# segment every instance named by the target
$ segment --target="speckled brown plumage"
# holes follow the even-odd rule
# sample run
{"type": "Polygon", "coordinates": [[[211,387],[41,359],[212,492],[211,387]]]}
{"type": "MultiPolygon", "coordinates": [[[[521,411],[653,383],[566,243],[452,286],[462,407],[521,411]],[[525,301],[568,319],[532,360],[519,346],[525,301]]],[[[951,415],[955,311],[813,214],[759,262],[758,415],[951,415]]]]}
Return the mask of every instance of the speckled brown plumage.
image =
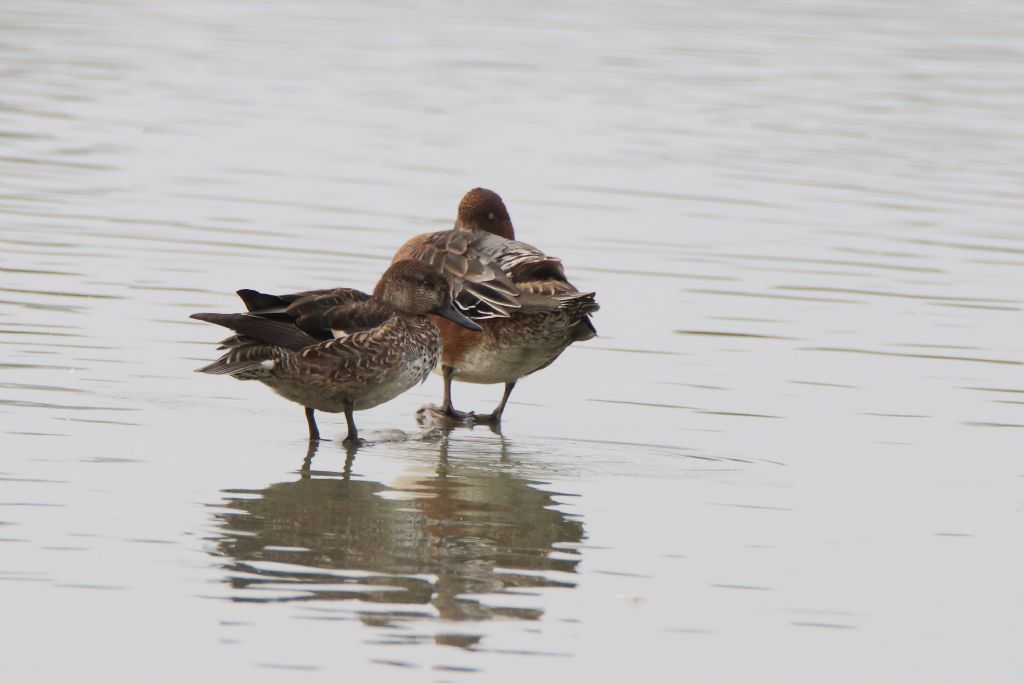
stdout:
{"type": "Polygon", "coordinates": [[[496,193],[480,188],[469,191],[460,203],[456,224],[453,230],[417,235],[400,246],[393,260],[416,259],[432,266],[450,282],[457,307],[482,326],[483,333],[471,337],[443,321],[439,323],[443,339],[441,371],[445,381],[445,399],[441,411],[448,416],[479,421],[498,421],[516,380],[550,365],[571,343],[592,338],[597,334],[589,315],[599,309],[594,293],[581,293],[568,281],[561,261],[528,244],[514,240],[514,230],[505,205],[496,193]],[[502,403],[490,415],[480,416],[454,411],[450,394],[451,379],[476,383],[505,383],[506,389],[502,403]]]}
{"type": "Polygon", "coordinates": [[[237,332],[220,345],[228,353],[198,371],[213,374],[228,374],[238,379],[261,381],[283,397],[305,407],[312,440],[320,437],[311,411],[345,412],[349,428],[348,442],[358,439],[351,412],[371,408],[387,401],[426,379],[438,362],[441,346],[440,332],[428,313],[450,316],[464,324],[478,327],[457,313],[453,314],[447,282],[431,269],[413,260],[393,264],[376,288],[373,297],[353,289],[319,290],[278,297],[244,289],[239,292],[249,312],[237,314],[196,314],[191,317],[225,326],[237,332]]]}

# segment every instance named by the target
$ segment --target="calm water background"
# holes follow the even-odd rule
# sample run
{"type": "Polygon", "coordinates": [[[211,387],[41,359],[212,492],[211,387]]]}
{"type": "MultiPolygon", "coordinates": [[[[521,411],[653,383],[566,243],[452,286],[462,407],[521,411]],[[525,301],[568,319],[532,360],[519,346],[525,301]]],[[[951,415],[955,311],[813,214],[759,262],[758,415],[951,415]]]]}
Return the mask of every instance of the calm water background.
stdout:
{"type": "MultiPolygon", "coordinates": [[[[1024,200],[1024,6],[1011,0],[974,2],[388,3],[263,1],[90,2],[7,0],[0,9],[0,483],[0,669],[6,680],[342,680],[513,680],[587,676],[601,680],[1019,680],[1024,674],[1024,462],[1024,200]],[[599,339],[572,348],[551,369],[519,383],[500,436],[483,429],[422,434],[412,414],[441,394],[438,378],[358,418],[373,444],[348,461],[338,441],[324,443],[309,464],[302,411],[257,385],[195,375],[222,333],[185,317],[196,310],[233,311],[235,288],[371,287],[395,248],[413,232],[450,227],[460,194],[479,184],[503,193],[521,238],[564,258],[577,285],[600,292],[599,339]]],[[[457,406],[489,411],[501,388],[457,385],[457,406]]],[[[344,420],[324,416],[321,431],[340,439],[344,420]]]]}

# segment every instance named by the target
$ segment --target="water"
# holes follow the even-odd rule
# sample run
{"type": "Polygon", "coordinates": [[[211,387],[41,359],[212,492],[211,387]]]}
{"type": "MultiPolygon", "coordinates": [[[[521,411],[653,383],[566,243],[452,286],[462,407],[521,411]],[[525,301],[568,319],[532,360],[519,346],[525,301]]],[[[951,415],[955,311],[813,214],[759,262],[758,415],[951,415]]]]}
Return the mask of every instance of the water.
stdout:
{"type": "MultiPolygon", "coordinates": [[[[208,0],[165,3],[12,1],[0,9],[0,533],[1,671],[11,680],[333,679],[364,676],[393,680],[521,680],[523,676],[658,680],[1017,680],[1022,676],[1024,359],[1023,105],[1024,11],[1018,3],[856,2],[397,4],[208,0]],[[335,440],[308,454],[302,412],[261,387],[192,373],[215,356],[216,329],[186,318],[194,310],[234,310],[233,289],[291,290],[337,284],[369,288],[409,234],[450,226],[460,194],[478,184],[503,193],[521,238],[564,258],[576,284],[599,293],[598,339],[572,348],[552,367],[517,386],[500,436],[485,429],[423,432],[412,415],[441,392],[438,378],[357,418],[373,444],[350,459],[335,440]]],[[[489,411],[501,387],[455,385],[458,407],[489,411]]],[[[324,436],[342,437],[343,419],[323,417],[324,436]]]]}

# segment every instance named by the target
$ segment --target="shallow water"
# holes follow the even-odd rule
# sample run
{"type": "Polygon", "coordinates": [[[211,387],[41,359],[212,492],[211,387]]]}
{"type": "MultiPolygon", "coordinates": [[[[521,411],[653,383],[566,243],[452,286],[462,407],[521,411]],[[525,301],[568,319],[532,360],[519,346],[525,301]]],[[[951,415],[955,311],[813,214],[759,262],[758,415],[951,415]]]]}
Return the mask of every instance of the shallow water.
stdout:
{"type": "MultiPolygon", "coordinates": [[[[809,2],[403,5],[214,0],[156,3],[12,1],[0,7],[0,544],[1,671],[17,680],[263,679],[520,680],[524,676],[659,680],[1013,680],[1021,678],[1024,388],[1023,104],[1024,10],[1018,3],[809,2]],[[479,184],[502,192],[521,238],[563,258],[579,288],[599,292],[598,339],[580,345],[515,389],[502,432],[421,430],[413,414],[441,394],[439,378],[356,418],[374,443],[350,458],[335,440],[308,454],[302,412],[261,387],[192,373],[216,355],[217,329],[186,319],[191,311],[235,309],[234,289],[290,290],[339,284],[369,288],[406,236],[450,225],[460,194],[479,184]]],[[[459,407],[489,410],[501,387],[455,385],[459,407]]],[[[325,437],[341,437],[344,420],[322,416],[325,437]]]]}

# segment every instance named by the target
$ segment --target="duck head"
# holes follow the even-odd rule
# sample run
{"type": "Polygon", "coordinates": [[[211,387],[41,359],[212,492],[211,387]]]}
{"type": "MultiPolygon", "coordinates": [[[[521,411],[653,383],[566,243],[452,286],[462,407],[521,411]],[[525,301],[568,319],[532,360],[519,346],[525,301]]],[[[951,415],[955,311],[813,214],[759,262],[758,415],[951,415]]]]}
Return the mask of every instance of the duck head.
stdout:
{"type": "Polygon", "coordinates": [[[395,262],[383,275],[374,289],[374,297],[405,313],[420,315],[431,313],[439,315],[472,331],[480,331],[481,327],[458,310],[452,303],[450,286],[445,278],[430,266],[419,261],[406,259],[395,262]]]}
{"type": "Polygon", "coordinates": [[[500,196],[495,192],[482,188],[475,188],[466,193],[459,204],[455,228],[469,230],[479,230],[495,234],[508,239],[514,239],[514,229],[508,212],[500,196]]]}

